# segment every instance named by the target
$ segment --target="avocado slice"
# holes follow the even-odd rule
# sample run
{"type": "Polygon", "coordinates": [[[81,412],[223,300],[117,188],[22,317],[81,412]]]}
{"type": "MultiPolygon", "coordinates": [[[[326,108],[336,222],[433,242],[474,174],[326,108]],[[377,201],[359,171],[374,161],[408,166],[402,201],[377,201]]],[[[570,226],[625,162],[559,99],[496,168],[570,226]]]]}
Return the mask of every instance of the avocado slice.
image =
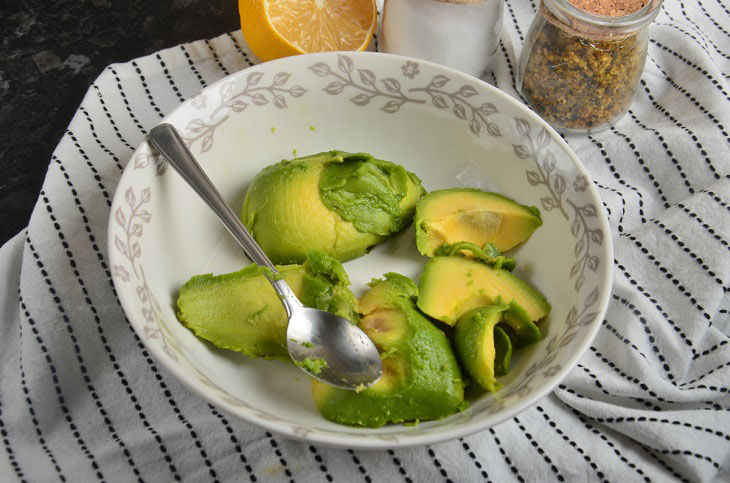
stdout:
{"type": "MultiPolygon", "coordinates": [[[[468,375],[481,387],[490,392],[495,392],[501,387],[496,379],[495,368],[495,360],[497,356],[495,346],[495,327],[501,321],[503,313],[508,309],[508,305],[502,304],[476,308],[466,313],[458,320],[454,333],[454,346],[457,355],[468,375]]],[[[501,371],[508,371],[509,360],[505,368],[505,353],[500,356],[501,371]]],[[[500,337],[503,352],[507,351],[504,347],[505,341],[500,337]]]]}
{"type": "Polygon", "coordinates": [[[527,240],[542,223],[539,210],[533,206],[525,206],[501,194],[468,188],[454,188],[430,192],[417,203],[414,222],[417,246],[422,255],[433,256],[435,250],[444,243],[467,241],[483,247],[486,243],[494,243],[499,252],[504,252],[527,240]]]}
{"type": "Polygon", "coordinates": [[[416,309],[413,299],[417,293],[417,286],[407,277],[393,273],[387,273],[382,280],[373,280],[370,289],[358,303],[358,310],[362,315],[359,325],[374,342],[381,354],[384,369],[381,378],[372,386],[359,392],[341,389],[313,380],[313,394],[315,405],[324,417],[339,424],[369,427],[380,427],[390,422],[395,423],[444,418],[467,407],[464,401],[464,385],[458,364],[445,334],[428,320],[416,309]]]}
{"type": "MultiPolygon", "coordinates": [[[[287,315],[276,293],[264,276],[264,269],[256,265],[251,265],[239,271],[217,276],[210,274],[194,276],[181,287],[177,303],[177,315],[179,320],[199,337],[209,341],[218,347],[237,351],[253,358],[280,359],[289,360],[286,341],[287,315]]],[[[340,262],[324,254],[310,253],[304,264],[276,267],[304,305],[328,311],[355,321],[358,317],[355,311],[356,299],[348,287],[349,279],[340,262]]]]}
{"type": "Polygon", "coordinates": [[[550,305],[542,294],[528,283],[503,268],[496,268],[477,260],[458,255],[431,258],[426,265],[420,279],[419,288],[418,307],[426,314],[449,325],[453,326],[460,317],[471,309],[496,304],[500,296],[502,301],[515,301],[527,314],[531,321],[537,321],[547,316],[550,311],[550,305]]]}
{"type": "Polygon", "coordinates": [[[314,250],[325,253],[341,261],[357,258],[405,227],[412,221],[416,203],[424,193],[421,181],[401,166],[375,158],[368,154],[331,151],[285,161],[264,168],[252,181],[246,193],[241,215],[241,220],[271,260],[278,264],[303,263],[308,252],[314,250]]]}
{"type": "Polygon", "coordinates": [[[494,372],[495,376],[502,376],[508,373],[511,361],[512,351],[512,347],[511,340],[507,333],[498,325],[494,327],[494,341],[495,351],[494,372]]]}

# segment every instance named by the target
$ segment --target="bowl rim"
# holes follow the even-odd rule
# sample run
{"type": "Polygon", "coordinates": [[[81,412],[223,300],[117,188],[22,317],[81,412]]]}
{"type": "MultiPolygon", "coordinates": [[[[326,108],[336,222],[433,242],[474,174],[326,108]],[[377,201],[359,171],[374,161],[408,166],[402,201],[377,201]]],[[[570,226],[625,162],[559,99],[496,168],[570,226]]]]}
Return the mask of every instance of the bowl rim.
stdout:
{"type": "MultiPolygon", "coordinates": [[[[135,332],[156,360],[174,375],[176,379],[212,405],[223,410],[232,416],[290,439],[333,447],[372,450],[415,447],[447,441],[471,435],[496,425],[520,413],[553,391],[574,367],[593,341],[602,323],[611,296],[614,266],[613,261],[613,245],[607,214],[597,189],[589,173],[576,154],[562,137],[543,119],[514,97],[481,79],[439,64],[407,56],[377,52],[360,52],[347,51],[313,53],[283,58],[250,66],[223,77],[200,90],[197,94],[217,89],[222,85],[255,69],[285,64],[299,58],[326,59],[340,55],[370,59],[377,58],[389,58],[403,62],[414,62],[448,74],[454,78],[477,86],[516,109],[518,113],[546,130],[553,142],[572,161],[577,173],[585,177],[588,182],[587,190],[594,202],[601,230],[605,233],[603,249],[608,255],[605,272],[597,286],[606,288],[596,302],[596,315],[579,350],[573,352],[560,370],[550,377],[550,382],[540,390],[536,390],[512,406],[473,422],[470,426],[443,427],[433,432],[400,435],[396,441],[386,438],[378,439],[373,432],[363,433],[366,438],[359,439],[351,434],[319,430],[305,435],[297,433],[294,427],[280,421],[273,421],[248,413],[242,413],[234,406],[209,391],[179,364],[170,362],[160,345],[149,342],[140,331],[139,315],[126,309],[129,302],[120,277],[112,270],[112,279],[124,312],[135,332]]],[[[133,174],[132,163],[128,162],[119,180],[112,201],[107,227],[107,247],[114,246],[113,224],[115,208],[119,206],[124,196],[119,188],[133,174]]],[[[195,96],[191,96],[168,113],[159,123],[177,124],[172,120],[180,110],[191,104],[195,96]]],[[[107,248],[110,266],[114,266],[117,255],[107,248]]],[[[149,145],[145,139],[130,156],[131,160],[140,150],[149,145]]],[[[372,432],[372,428],[347,427],[351,430],[366,429],[372,432]]]]}

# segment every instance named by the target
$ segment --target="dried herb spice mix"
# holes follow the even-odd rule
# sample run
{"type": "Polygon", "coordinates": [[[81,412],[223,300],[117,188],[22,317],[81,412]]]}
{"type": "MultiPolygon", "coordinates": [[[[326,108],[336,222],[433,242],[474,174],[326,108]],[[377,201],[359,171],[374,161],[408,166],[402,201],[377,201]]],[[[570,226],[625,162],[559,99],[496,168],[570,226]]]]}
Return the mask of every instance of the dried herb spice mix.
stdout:
{"type": "MultiPolygon", "coordinates": [[[[583,131],[599,129],[616,120],[628,110],[645,63],[648,41],[646,28],[658,11],[662,0],[655,0],[636,13],[614,18],[601,17],[566,6],[568,0],[542,0],[537,16],[531,27],[523,48],[518,81],[521,92],[537,113],[554,126],[565,131],[583,131]]],[[[592,3],[596,12],[608,3],[630,9],[632,1],[637,9],[644,5],[644,0],[572,0],[590,7],[592,3]]]]}

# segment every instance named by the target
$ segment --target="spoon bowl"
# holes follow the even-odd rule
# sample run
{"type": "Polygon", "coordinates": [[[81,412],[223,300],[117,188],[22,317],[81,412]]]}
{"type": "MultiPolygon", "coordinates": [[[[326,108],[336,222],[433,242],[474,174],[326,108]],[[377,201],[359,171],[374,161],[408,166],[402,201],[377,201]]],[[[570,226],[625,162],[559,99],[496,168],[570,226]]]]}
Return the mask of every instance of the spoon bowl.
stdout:
{"type": "Polygon", "coordinates": [[[254,263],[266,268],[264,274],[278,294],[288,316],[287,337],[288,352],[295,364],[311,376],[325,383],[345,389],[361,390],[375,383],[381,375],[382,363],[378,350],[362,330],[348,320],[325,311],[306,307],[302,304],[285,281],[280,277],[276,268],[230,208],[197,162],[178,132],[172,125],[164,123],[153,128],[148,135],[148,141],[170,164],[213,211],[254,263]]]}

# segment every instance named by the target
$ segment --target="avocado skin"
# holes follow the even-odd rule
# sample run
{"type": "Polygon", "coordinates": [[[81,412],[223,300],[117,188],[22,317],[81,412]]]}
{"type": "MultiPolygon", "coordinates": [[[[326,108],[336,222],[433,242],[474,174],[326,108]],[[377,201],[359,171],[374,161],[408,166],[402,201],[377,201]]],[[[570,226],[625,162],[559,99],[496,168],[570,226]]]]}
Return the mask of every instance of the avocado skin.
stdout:
{"type": "MultiPolygon", "coordinates": [[[[239,271],[222,275],[207,274],[194,276],[180,288],[177,304],[177,315],[182,324],[197,335],[218,347],[240,352],[252,358],[260,358],[289,360],[286,339],[287,318],[285,310],[276,293],[264,276],[264,269],[256,265],[251,265],[239,271]]],[[[304,265],[277,266],[281,275],[289,284],[305,306],[326,310],[354,321],[359,320],[355,309],[356,299],[348,287],[349,279],[340,262],[322,253],[310,253],[304,265]]]]}
{"type": "Polygon", "coordinates": [[[371,289],[360,301],[358,307],[362,314],[360,326],[369,336],[378,324],[373,318],[384,317],[395,319],[400,326],[394,332],[400,335],[392,341],[384,337],[377,338],[381,343],[377,345],[383,359],[384,370],[383,375],[377,383],[361,392],[342,390],[317,381],[313,381],[313,393],[315,404],[324,417],[339,424],[377,428],[389,423],[441,419],[465,408],[463,379],[456,359],[444,333],[416,310],[412,297],[417,294],[417,288],[411,279],[398,274],[388,272],[383,280],[374,280],[371,289]]]}
{"type": "Polygon", "coordinates": [[[386,240],[409,224],[414,216],[416,202],[425,194],[420,180],[401,166],[374,158],[366,153],[349,153],[336,150],[280,162],[265,168],[253,179],[246,193],[240,219],[271,260],[278,264],[302,263],[309,251],[316,250],[343,261],[361,256],[374,246],[386,240]]]}
{"type": "Polygon", "coordinates": [[[417,246],[421,254],[431,257],[441,244],[465,241],[471,242],[481,247],[488,243],[494,244],[499,252],[504,252],[527,240],[542,223],[540,212],[536,207],[523,205],[504,195],[473,188],[451,188],[430,192],[417,203],[414,221],[417,246]]]}

